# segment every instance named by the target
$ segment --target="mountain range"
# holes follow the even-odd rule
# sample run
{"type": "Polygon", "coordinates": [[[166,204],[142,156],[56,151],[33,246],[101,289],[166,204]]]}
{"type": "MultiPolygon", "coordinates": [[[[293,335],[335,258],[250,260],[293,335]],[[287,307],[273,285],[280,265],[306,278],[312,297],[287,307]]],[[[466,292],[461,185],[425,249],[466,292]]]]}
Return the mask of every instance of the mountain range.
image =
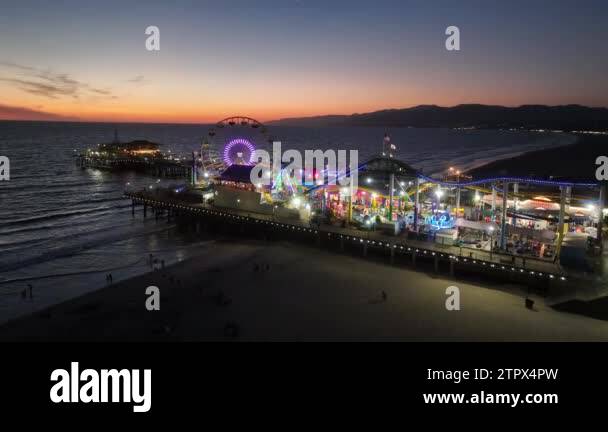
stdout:
{"type": "Polygon", "coordinates": [[[567,105],[554,106],[540,105],[525,105],[514,107],[474,104],[464,104],[451,107],[443,107],[435,105],[422,105],[401,109],[389,109],[366,113],[358,113],[350,115],[330,115],[296,118],[286,118],[269,122],[267,124],[290,126],[365,126],[388,127],[455,128],[504,129],[541,129],[571,131],[578,130],[608,130],[608,108],[567,105]]]}

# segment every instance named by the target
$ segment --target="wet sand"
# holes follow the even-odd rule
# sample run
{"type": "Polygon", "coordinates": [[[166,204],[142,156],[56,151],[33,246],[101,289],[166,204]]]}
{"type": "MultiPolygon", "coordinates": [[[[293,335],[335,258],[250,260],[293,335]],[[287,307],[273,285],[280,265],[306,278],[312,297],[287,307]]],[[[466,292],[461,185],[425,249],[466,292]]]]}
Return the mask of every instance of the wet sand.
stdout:
{"type": "Polygon", "coordinates": [[[524,296],[520,287],[500,285],[484,287],[410,270],[401,265],[394,266],[291,244],[254,242],[238,243],[217,242],[207,253],[167,268],[130,279],[17,320],[0,327],[0,341],[187,341],[210,340],[378,340],[429,341],[608,341],[608,322],[556,311],[545,305],[543,299],[537,298],[534,311],[524,308],[524,296]],[[460,289],[461,311],[446,311],[446,288],[453,285],[460,289]],[[150,284],[160,288],[160,311],[147,311],[145,290],[150,284]],[[382,291],[386,292],[386,300],[382,300],[382,291]]]}

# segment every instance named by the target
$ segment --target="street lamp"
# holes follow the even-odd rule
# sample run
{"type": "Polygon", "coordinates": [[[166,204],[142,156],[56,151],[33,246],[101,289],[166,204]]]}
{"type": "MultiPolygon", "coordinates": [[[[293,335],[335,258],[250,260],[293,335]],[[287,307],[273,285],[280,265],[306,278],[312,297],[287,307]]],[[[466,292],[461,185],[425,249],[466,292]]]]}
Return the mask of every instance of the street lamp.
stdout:
{"type": "Polygon", "coordinates": [[[475,193],[474,200],[476,209],[478,206],[479,213],[479,221],[482,217],[481,212],[481,205],[480,200],[481,202],[481,197],[478,192],[477,190],[475,193]]]}
{"type": "Polygon", "coordinates": [[[443,195],[443,191],[438,187],[436,191],[435,190],[435,194],[437,198],[437,210],[440,211],[440,204],[441,198],[443,195]]]}

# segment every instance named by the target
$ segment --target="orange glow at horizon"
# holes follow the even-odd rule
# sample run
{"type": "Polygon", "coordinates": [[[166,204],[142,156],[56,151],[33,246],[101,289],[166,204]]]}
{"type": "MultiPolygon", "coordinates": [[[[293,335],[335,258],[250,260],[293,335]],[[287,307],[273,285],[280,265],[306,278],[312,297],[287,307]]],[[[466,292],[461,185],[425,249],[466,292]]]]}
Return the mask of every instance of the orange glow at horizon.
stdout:
{"type": "Polygon", "coordinates": [[[192,123],[213,123],[229,116],[240,115],[252,117],[264,122],[284,118],[318,116],[335,114],[346,115],[429,104],[452,106],[464,103],[516,106],[531,97],[538,103],[559,104],[559,100],[535,92],[528,82],[510,86],[497,86],[492,82],[490,92],[487,88],[488,84],[472,78],[460,81],[458,86],[452,86],[450,81],[437,76],[424,77],[416,76],[379,80],[366,76],[351,75],[335,82],[328,76],[300,73],[288,77],[271,74],[263,79],[251,77],[235,82],[194,74],[179,75],[174,69],[150,73],[143,83],[132,84],[108,72],[95,77],[86,76],[86,71],[74,74],[74,79],[84,82],[95,82],[95,86],[108,94],[90,92],[91,85],[80,90],[76,95],[60,94],[49,97],[24,90],[21,86],[0,81],[0,93],[4,94],[0,107],[0,119],[3,118],[2,105],[25,108],[23,112],[13,114],[11,119],[29,119],[30,111],[45,113],[69,120],[99,122],[192,123]]]}
{"type": "MultiPolygon", "coordinates": [[[[212,123],[229,116],[242,115],[255,118],[262,122],[284,118],[330,115],[347,115],[393,108],[404,108],[425,104],[434,104],[446,106],[456,105],[460,103],[488,103],[508,105],[513,102],[506,94],[500,101],[460,100],[459,94],[447,96],[439,90],[433,91],[424,90],[402,89],[390,95],[388,91],[372,95],[362,91],[359,95],[350,94],[348,98],[341,91],[329,96],[325,91],[317,92],[310,89],[305,94],[294,94],[286,100],[277,100],[257,94],[243,95],[241,100],[219,95],[215,96],[208,96],[197,101],[196,96],[191,93],[186,97],[165,95],[154,100],[147,95],[119,97],[115,100],[106,100],[74,101],[61,99],[43,100],[31,96],[5,99],[2,104],[43,112],[79,121],[104,122],[184,123],[212,123]]],[[[18,115],[11,118],[27,120],[28,115],[24,114],[22,119],[18,115]]]]}

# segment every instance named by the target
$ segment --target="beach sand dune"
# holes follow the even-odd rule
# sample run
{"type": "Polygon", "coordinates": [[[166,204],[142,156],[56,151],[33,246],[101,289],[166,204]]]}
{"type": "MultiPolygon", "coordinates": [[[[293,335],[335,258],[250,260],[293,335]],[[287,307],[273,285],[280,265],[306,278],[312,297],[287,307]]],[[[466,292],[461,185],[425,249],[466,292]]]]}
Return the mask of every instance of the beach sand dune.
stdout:
{"type": "Polygon", "coordinates": [[[241,243],[217,241],[213,247],[202,255],[167,268],[127,280],[7,324],[0,328],[0,340],[34,341],[183,341],[216,340],[363,340],[448,341],[608,341],[608,322],[556,311],[537,298],[534,312],[525,308],[523,296],[518,287],[484,287],[349,256],[333,254],[312,248],[279,243],[245,242],[241,243]],[[460,290],[461,311],[448,311],[445,306],[447,286],[457,286],[460,290]],[[160,311],[147,311],[145,289],[152,285],[160,288],[160,311]]]}

